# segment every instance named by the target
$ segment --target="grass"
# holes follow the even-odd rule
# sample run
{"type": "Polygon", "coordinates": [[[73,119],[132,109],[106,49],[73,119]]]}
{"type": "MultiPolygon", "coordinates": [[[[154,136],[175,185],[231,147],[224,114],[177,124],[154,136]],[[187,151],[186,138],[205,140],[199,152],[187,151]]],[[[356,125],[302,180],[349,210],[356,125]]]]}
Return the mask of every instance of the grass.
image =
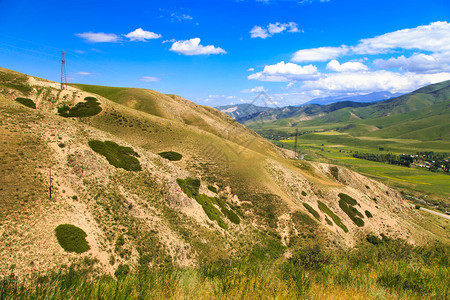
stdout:
{"type": "Polygon", "coordinates": [[[308,204],[304,202],[303,201],[303,205],[309,212],[310,213],[318,220],[320,220],[320,216],[318,212],[308,204]]]}
{"type": "Polygon", "coordinates": [[[66,105],[63,106],[57,109],[60,116],[67,117],[88,117],[93,116],[99,114],[102,110],[99,103],[96,98],[92,97],[85,97],[85,102],[81,102],[77,103],[74,107],[70,107],[66,105]]]}
{"type": "Polygon", "coordinates": [[[102,155],[107,159],[109,163],[117,168],[122,168],[128,171],[141,171],[142,169],[138,159],[136,157],[140,157],[131,147],[127,147],[121,146],[116,143],[111,141],[107,141],[103,142],[96,140],[92,140],[87,143],[96,152],[102,155]]]}
{"type": "Polygon", "coordinates": [[[21,104],[30,108],[36,109],[36,104],[32,101],[34,100],[27,98],[23,98],[19,97],[15,99],[15,101],[21,104]]]}
{"type": "Polygon", "coordinates": [[[343,193],[339,193],[339,199],[340,197],[339,204],[340,208],[344,211],[355,224],[359,227],[363,227],[365,224],[363,220],[361,219],[365,217],[353,206],[358,205],[359,205],[356,200],[348,195],[343,193]]]}
{"type": "Polygon", "coordinates": [[[64,250],[68,252],[74,252],[79,254],[87,251],[91,248],[86,240],[86,233],[81,229],[73,225],[69,224],[62,224],[55,228],[55,234],[59,243],[64,250]]]}
{"type": "Polygon", "coordinates": [[[326,204],[320,201],[318,201],[318,205],[319,209],[331,217],[335,224],[338,226],[346,233],[348,232],[348,228],[343,224],[339,216],[338,216],[326,206],[326,204]]]}
{"type": "Polygon", "coordinates": [[[171,161],[178,161],[182,159],[182,155],[179,153],[172,151],[165,151],[167,152],[162,152],[157,154],[160,155],[160,156],[171,161]]]}
{"type": "Polygon", "coordinates": [[[450,249],[447,244],[431,243],[423,247],[413,246],[401,240],[385,240],[375,245],[368,242],[361,242],[356,248],[349,250],[328,250],[318,244],[310,245],[297,249],[290,258],[267,259],[266,255],[247,257],[230,261],[222,261],[194,268],[185,269],[176,267],[152,268],[145,267],[132,270],[123,265],[116,270],[117,280],[107,274],[94,276],[86,268],[78,267],[63,268],[62,271],[44,276],[34,275],[28,282],[21,282],[15,275],[5,276],[0,280],[0,298],[5,299],[176,299],[308,299],[314,298],[325,299],[365,299],[369,297],[395,299],[448,299],[450,291],[448,276],[450,249]]]}

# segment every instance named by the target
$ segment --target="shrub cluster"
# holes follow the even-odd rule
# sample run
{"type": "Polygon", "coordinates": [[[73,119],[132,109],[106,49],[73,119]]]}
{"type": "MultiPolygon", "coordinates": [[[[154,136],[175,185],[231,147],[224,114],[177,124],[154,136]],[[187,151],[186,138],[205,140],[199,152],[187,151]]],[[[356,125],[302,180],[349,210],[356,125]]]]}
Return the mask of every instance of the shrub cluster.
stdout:
{"type": "Polygon", "coordinates": [[[357,201],[348,195],[343,193],[339,193],[338,195],[340,199],[339,201],[339,205],[340,207],[349,217],[358,227],[363,227],[365,223],[362,219],[364,217],[354,206],[358,204],[357,201]]]}
{"type": "Polygon", "coordinates": [[[81,229],[73,225],[69,224],[62,224],[56,227],[55,232],[57,239],[59,243],[64,250],[68,252],[82,253],[87,251],[91,248],[86,240],[87,234],[81,229]]]}
{"type": "Polygon", "coordinates": [[[221,228],[227,229],[228,228],[227,224],[223,221],[222,216],[226,217],[233,223],[238,224],[240,223],[240,219],[232,210],[228,208],[226,202],[222,199],[215,197],[210,197],[204,194],[199,194],[200,180],[191,178],[184,179],[178,179],[176,180],[178,184],[185,194],[194,199],[200,204],[210,220],[215,220],[221,228]],[[220,211],[214,206],[217,205],[220,209],[220,211]]]}
{"type": "Polygon", "coordinates": [[[34,100],[27,98],[23,98],[19,97],[15,99],[15,101],[21,104],[30,108],[36,109],[36,104],[32,101],[34,100]]]}
{"type": "Polygon", "coordinates": [[[77,103],[74,107],[70,107],[66,105],[63,106],[57,109],[60,116],[67,117],[87,117],[96,115],[102,111],[102,107],[101,109],[100,104],[95,97],[85,97],[85,102],[81,102],[77,103]]]}
{"type": "Polygon", "coordinates": [[[111,141],[107,141],[103,142],[96,140],[92,140],[87,143],[96,152],[104,156],[108,161],[112,165],[118,168],[122,168],[128,171],[141,171],[142,169],[138,159],[136,157],[140,157],[131,147],[127,147],[121,146],[116,143],[111,141]]]}
{"type": "Polygon", "coordinates": [[[318,220],[320,220],[320,216],[318,212],[308,204],[303,202],[303,206],[318,220]]]}
{"type": "Polygon", "coordinates": [[[339,216],[338,216],[327,207],[323,202],[319,201],[318,200],[318,205],[319,209],[325,213],[332,218],[332,219],[335,223],[337,225],[347,233],[348,232],[348,228],[343,224],[339,216]]]}
{"type": "Polygon", "coordinates": [[[171,161],[178,161],[182,159],[182,155],[179,153],[172,151],[165,151],[167,152],[162,152],[157,154],[160,155],[160,156],[171,161]]]}

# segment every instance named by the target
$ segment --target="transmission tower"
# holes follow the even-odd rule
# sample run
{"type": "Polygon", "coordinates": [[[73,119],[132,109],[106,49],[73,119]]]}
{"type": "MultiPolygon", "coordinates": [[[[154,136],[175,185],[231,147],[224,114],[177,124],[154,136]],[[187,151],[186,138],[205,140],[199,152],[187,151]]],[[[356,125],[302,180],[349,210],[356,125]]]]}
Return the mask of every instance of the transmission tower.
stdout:
{"type": "Polygon", "coordinates": [[[294,151],[295,159],[299,158],[298,157],[297,149],[298,135],[298,128],[296,128],[295,139],[294,151]]]}
{"type": "Polygon", "coordinates": [[[67,85],[66,69],[65,58],[65,54],[64,50],[62,50],[61,55],[62,56],[61,63],[62,61],[61,68],[61,90],[65,89],[67,85]]]}

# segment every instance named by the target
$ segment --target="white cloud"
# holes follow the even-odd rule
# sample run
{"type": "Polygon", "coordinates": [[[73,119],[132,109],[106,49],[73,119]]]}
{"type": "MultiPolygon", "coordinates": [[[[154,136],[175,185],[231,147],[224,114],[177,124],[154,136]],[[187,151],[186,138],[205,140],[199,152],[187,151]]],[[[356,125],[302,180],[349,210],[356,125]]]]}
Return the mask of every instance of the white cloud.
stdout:
{"type": "Polygon", "coordinates": [[[338,72],[347,72],[364,71],[369,70],[367,66],[360,62],[348,62],[341,64],[336,60],[332,60],[327,64],[326,69],[328,70],[338,72]]]}
{"type": "Polygon", "coordinates": [[[93,75],[89,72],[85,72],[81,71],[76,73],[79,75],[86,76],[93,75]]]}
{"type": "Polygon", "coordinates": [[[129,41],[146,41],[150,39],[157,39],[162,37],[161,35],[153,32],[143,30],[142,28],[139,28],[135,30],[125,35],[123,35],[131,40],[129,41]]]}
{"type": "Polygon", "coordinates": [[[85,32],[87,33],[79,33],[75,34],[75,35],[84,39],[90,42],[98,43],[101,42],[116,42],[120,41],[120,37],[118,35],[111,33],[105,33],[101,32],[97,33],[89,32],[85,32]]]}
{"type": "Polygon", "coordinates": [[[173,43],[169,51],[171,51],[186,55],[198,55],[221,54],[226,54],[227,52],[223,49],[219,47],[216,47],[212,45],[208,45],[206,46],[200,45],[200,38],[191,38],[193,39],[178,41],[173,43]]]}
{"type": "Polygon", "coordinates": [[[267,90],[263,87],[265,86],[256,86],[256,87],[249,89],[245,89],[240,92],[244,93],[254,93],[267,92],[267,90]]]}
{"type": "Polygon", "coordinates": [[[142,76],[140,79],[140,81],[147,82],[157,82],[161,80],[160,78],[151,76],[142,76]]]}
{"type": "Polygon", "coordinates": [[[374,61],[374,65],[379,68],[384,69],[399,68],[400,71],[405,71],[419,73],[436,73],[444,71],[450,71],[450,52],[446,53],[438,54],[433,54],[429,55],[421,53],[416,53],[409,57],[408,58],[403,55],[399,57],[395,58],[390,58],[386,60],[378,59],[374,61]]]}
{"type": "Polygon", "coordinates": [[[254,68],[250,68],[246,70],[250,72],[256,70],[254,68]]]}
{"type": "Polygon", "coordinates": [[[251,38],[260,38],[264,39],[270,36],[267,30],[262,28],[263,27],[257,26],[255,26],[250,30],[251,38]]]}
{"type": "Polygon", "coordinates": [[[302,31],[298,29],[298,25],[294,22],[284,23],[275,22],[277,23],[269,23],[266,29],[260,26],[254,26],[250,31],[251,38],[260,38],[265,39],[265,38],[273,36],[275,34],[282,33],[280,32],[286,31],[294,33],[296,32],[300,32],[302,31]]]}
{"type": "Polygon", "coordinates": [[[323,47],[307,49],[300,50],[295,52],[291,60],[294,62],[306,62],[321,61],[325,61],[336,58],[345,54],[349,53],[349,48],[344,45],[340,47],[323,47]]]}
{"type": "Polygon", "coordinates": [[[450,79],[450,73],[423,74],[407,73],[399,73],[382,70],[373,72],[335,73],[327,74],[315,81],[308,81],[303,84],[303,89],[308,90],[321,90],[345,92],[370,92],[379,91],[402,92],[409,92],[422,86],[443,81],[450,79]]]}
{"type": "Polygon", "coordinates": [[[357,46],[352,47],[353,52],[359,54],[374,54],[385,53],[393,49],[416,49],[434,52],[446,51],[450,51],[450,23],[446,22],[435,22],[430,24],[407,29],[400,30],[388,33],[372,38],[362,39],[357,46]]]}
{"type": "Polygon", "coordinates": [[[286,63],[283,61],[273,65],[269,65],[265,66],[264,70],[260,72],[255,73],[248,76],[248,79],[252,79],[262,81],[284,82],[287,81],[300,81],[316,79],[320,76],[320,72],[318,71],[316,66],[310,65],[302,66],[292,63],[286,63]]]}

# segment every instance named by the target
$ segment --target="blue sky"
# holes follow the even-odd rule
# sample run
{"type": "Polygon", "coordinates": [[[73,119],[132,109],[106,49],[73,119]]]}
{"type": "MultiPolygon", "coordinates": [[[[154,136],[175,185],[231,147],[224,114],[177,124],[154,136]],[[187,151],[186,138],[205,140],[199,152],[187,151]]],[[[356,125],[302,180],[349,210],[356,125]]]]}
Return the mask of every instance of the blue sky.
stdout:
{"type": "Polygon", "coordinates": [[[375,0],[311,0],[299,1],[283,0],[135,1],[40,1],[0,0],[0,66],[43,78],[58,81],[60,77],[60,50],[66,51],[68,81],[89,84],[149,88],[165,93],[174,93],[200,104],[214,106],[235,103],[251,102],[261,91],[265,91],[278,105],[300,104],[317,97],[364,94],[376,91],[408,92],[427,84],[450,79],[450,5],[448,0],[375,0]]]}

